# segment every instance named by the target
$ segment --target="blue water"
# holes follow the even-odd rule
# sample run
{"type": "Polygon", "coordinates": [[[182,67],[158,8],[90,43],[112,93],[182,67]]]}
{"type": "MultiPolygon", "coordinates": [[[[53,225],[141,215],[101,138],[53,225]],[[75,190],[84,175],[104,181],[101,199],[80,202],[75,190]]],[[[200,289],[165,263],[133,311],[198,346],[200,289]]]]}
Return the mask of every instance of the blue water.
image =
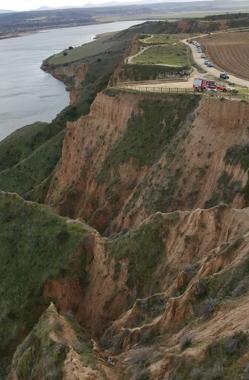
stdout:
{"type": "Polygon", "coordinates": [[[8,39],[0,41],[0,140],[22,126],[30,124],[36,121],[51,121],[69,102],[69,97],[63,84],[41,70],[40,65],[45,58],[66,48],[70,45],[76,46],[91,41],[96,34],[121,30],[136,24],[141,23],[141,21],[127,21],[104,24],[101,24],[70,28],[56,29],[41,32],[16,38],[8,39]]]}

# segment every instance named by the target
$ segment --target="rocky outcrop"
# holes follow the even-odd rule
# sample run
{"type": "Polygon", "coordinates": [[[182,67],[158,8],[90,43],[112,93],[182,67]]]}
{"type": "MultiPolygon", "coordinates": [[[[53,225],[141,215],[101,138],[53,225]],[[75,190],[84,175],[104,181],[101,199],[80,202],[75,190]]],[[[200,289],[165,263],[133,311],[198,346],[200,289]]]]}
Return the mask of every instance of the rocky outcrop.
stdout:
{"type": "Polygon", "coordinates": [[[80,329],[76,330],[71,318],[71,324],[68,318],[59,315],[54,305],[52,303],[40,318],[37,324],[21,345],[17,349],[12,362],[12,368],[8,376],[8,380],[27,379],[49,378],[53,379],[58,378],[65,380],[75,380],[79,379],[90,380],[104,379],[104,375],[101,369],[96,356],[88,345],[87,341],[80,329]],[[95,369],[89,367],[88,359],[94,364],[95,369]]]}
{"type": "Polygon", "coordinates": [[[83,63],[72,63],[61,65],[56,65],[50,64],[45,60],[42,65],[41,68],[45,71],[49,73],[57,79],[61,81],[65,84],[67,92],[69,90],[70,100],[70,104],[73,105],[78,103],[80,94],[80,90],[82,90],[82,83],[84,80],[90,65],[83,63]]]}

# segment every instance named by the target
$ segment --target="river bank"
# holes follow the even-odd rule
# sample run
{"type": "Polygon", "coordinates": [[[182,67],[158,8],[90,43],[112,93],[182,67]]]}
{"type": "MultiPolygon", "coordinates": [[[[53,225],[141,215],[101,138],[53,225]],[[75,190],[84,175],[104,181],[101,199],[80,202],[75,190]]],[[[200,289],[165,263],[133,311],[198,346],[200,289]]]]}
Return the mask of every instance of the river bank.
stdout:
{"type": "Polygon", "coordinates": [[[0,69],[1,81],[0,104],[0,141],[20,127],[31,124],[37,121],[49,122],[64,108],[69,104],[69,94],[65,90],[65,85],[40,69],[41,64],[45,58],[62,51],[69,46],[79,46],[85,43],[92,41],[96,35],[125,29],[142,21],[135,21],[133,22],[123,22],[99,24],[69,28],[55,29],[32,34],[26,34],[18,38],[2,39],[0,42],[0,56],[1,64],[0,69]]]}

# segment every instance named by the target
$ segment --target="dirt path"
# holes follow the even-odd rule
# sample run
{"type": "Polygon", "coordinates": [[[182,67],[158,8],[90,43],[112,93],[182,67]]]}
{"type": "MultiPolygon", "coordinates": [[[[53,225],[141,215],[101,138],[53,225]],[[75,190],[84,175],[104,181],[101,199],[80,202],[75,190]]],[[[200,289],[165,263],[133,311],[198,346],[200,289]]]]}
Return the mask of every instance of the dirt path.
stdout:
{"type": "Polygon", "coordinates": [[[117,86],[120,88],[127,89],[131,89],[139,91],[143,91],[147,89],[150,90],[160,91],[160,89],[185,89],[189,90],[193,88],[193,79],[198,73],[196,69],[193,69],[193,71],[189,77],[185,80],[175,80],[169,81],[171,80],[158,81],[160,80],[154,81],[133,82],[129,82],[121,83],[117,86]]]}
{"type": "Polygon", "coordinates": [[[143,53],[148,49],[151,47],[149,46],[147,47],[143,47],[139,52],[132,56],[127,57],[126,62],[127,64],[131,64],[133,63],[133,59],[143,53]]]}

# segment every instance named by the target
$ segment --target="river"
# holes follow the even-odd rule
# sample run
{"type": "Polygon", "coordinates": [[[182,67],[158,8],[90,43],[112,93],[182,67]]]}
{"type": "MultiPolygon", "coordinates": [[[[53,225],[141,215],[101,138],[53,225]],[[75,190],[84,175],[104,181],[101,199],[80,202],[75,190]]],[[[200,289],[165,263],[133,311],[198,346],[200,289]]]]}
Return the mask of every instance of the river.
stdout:
{"type": "Polygon", "coordinates": [[[63,84],[41,70],[40,66],[43,60],[51,55],[61,51],[71,45],[76,46],[91,41],[96,34],[121,30],[136,24],[141,23],[141,21],[126,21],[92,25],[78,27],[55,29],[41,32],[20,37],[2,40],[0,42],[0,140],[1,140],[20,127],[30,124],[36,121],[51,121],[69,102],[69,97],[63,84]]]}

